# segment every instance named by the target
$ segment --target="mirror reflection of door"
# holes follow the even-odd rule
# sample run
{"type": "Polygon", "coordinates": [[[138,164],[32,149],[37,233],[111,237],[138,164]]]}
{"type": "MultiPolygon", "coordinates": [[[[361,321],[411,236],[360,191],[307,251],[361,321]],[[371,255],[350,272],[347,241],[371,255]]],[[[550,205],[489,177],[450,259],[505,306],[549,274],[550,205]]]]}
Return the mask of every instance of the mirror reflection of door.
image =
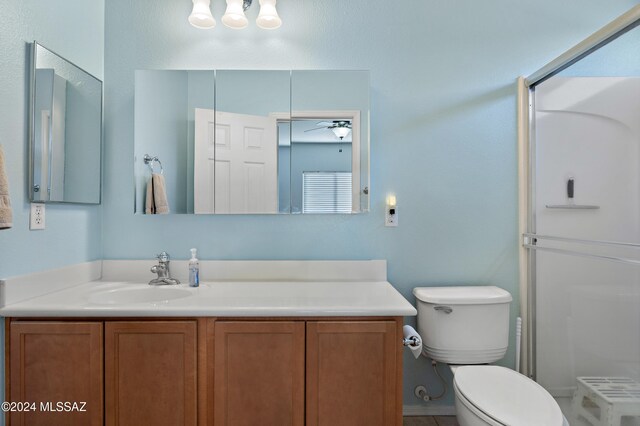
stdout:
{"type": "Polygon", "coordinates": [[[195,118],[194,211],[199,214],[210,213],[278,213],[277,138],[277,123],[274,117],[232,113],[219,111],[214,114],[214,110],[196,109],[195,118]]]}

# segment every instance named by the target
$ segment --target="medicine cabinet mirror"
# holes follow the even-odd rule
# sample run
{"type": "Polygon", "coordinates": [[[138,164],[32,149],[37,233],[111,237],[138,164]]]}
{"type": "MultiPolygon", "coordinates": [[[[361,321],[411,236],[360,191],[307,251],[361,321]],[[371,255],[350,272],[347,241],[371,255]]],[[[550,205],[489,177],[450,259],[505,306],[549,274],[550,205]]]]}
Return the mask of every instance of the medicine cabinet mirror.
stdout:
{"type": "Polygon", "coordinates": [[[134,161],[136,213],[157,213],[154,203],[166,203],[170,213],[206,214],[258,214],[361,213],[369,210],[369,75],[367,71],[208,70],[204,71],[170,70],[138,70],[135,75],[135,140],[134,161]]]}
{"type": "Polygon", "coordinates": [[[34,41],[32,45],[31,60],[30,126],[30,199],[34,202],[46,202],[99,204],[101,191],[102,100],[102,81],[34,41]]]}

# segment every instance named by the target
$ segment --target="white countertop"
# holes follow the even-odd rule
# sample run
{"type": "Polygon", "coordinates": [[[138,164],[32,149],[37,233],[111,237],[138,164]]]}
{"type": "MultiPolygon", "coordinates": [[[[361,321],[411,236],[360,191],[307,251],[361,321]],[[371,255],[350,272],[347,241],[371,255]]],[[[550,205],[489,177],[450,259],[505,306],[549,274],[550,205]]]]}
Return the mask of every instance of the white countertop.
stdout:
{"type": "Polygon", "coordinates": [[[387,281],[347,281],[343,282],[297,281],[216,281],[204,282],[196,289],[185,285],[152,287],[145,283],[135,283],[119,281],[91,281],[0,307],[0,316],[9,317],[201,317],[252,317],[267,316],[271,317],[316,316],[320,317],[345,316],[416,316],[416,309],[387,281]],[[112,297],[123,291],[145,295],[147,290],[154,292],[156,302],[136,302],[121,298],[116,303],[112,297]],[[163,290],[175,293],[177,289],[182,290],[181,298],[162,300],[163,290]]]}
{"type": "MultiPolygon", "coordinates": [[[[200,261],[200,276],[203,281],[198,289],[183,285],[148,286],[148,281],[155,276],[149,270],[155,261],[145,260],[98,260],[11,278],[0,279],[0,316],[11,317],[225,317],[364,316],[416,316],[416,310],[386,279],[386,260],[351,261],[200,261]]],[[[187,281],[187,260],[171,261],[172,275],[183,281],[187,281]]]]}

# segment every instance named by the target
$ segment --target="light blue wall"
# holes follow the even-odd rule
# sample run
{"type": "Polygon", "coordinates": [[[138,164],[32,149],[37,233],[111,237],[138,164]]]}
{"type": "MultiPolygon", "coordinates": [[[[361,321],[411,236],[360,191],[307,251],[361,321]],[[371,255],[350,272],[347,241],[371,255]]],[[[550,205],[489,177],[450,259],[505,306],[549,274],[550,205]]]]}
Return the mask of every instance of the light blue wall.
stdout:
{"type": "MultiPolygon", "coordinates": [[[[28,136],[28,74],[27,70],[28,52],[27,43],[36,40],[100,78],[103,74],[104,32],[104,0],[87,1],[81,0],[1,0],[0,6],[0,144],[4,147],[7,172],[10,185],[10,195],[13,208],[13,228],[0,231],[0,277],[12,276],[100,258],[102,253],[101,230],[101,206],[76,206],[48,205],[46,211],[46,231],[28,231],[29,211],[27,184],[28,158],[27,140],[28,136]]],[[[4,324],[0,324],[0,376],[4,378],[4,324]]],[[[0,399],[4,400],[4,380],[0,385],[0,399]]],[[[4,424],[4,418],[0,418],[0,423],[4,424]]]]}
{"type": "MultiPolygon", "coordinates": [[[[507,1],[396,2],[392,1],[280,1],[277,6],[284,23],[278,31],[268,32],[255,28],[256,7],[249,11],[250,26],[241,32],[227,29],[221,23],[212,31],[196,30],[187,23],[191,2],[171,0],[110,0],[106,6],[106,170],[104,220],[104,253],[106,258],[149,258],[163,248],[177,258],[187,259],[190,247],[197,247],[202,259],[388,259],[389,279],[410,301],[412,288],[421,285],[492,283],[505,288],[518,298],[515,77],[532,72],[635,4],[631,0],[507,1]],[[132,214],[133,184],[133,70],[165,68],[306,69],[370,69],[371,73],[371,213],[352,216],[137,216],[132,214]],[[398,195],[399,228],[384,228],[384,198],[389,192],[398,195]]],[[[415,361],[405,354],[405,404],[419,404],[411,390],[426,380],[435,392],[438,386],[425,359],[415,361]]],[[[217,20],[224,12],[223,2],[213,1],[212,8],[217,20]]],[[[514,355],[512,348],[503,363],[513,365],[514,355]]],[[[445,401],[432,404],[451,404],[451,394],[445,401]]]]}
{"type": "Polygon", "coordinates": [[[216,70],[216,95],[215,100],[216,110],[234,113],[267,116],[274,113],[290,113],[290,90],[291,81],[290,71],[284,70],[263,71],[241,70],[223,70],[216,70]]]}
{"type": "MultiPolygon", "coordinates": [[[[319,171],[352,172],[352,156],[351,143],[294,143],[287,150],[287,155],[278,157],[280,162],[285,158],[290,158],[290,199],[292,211],[298,213],[302,212],[303,200],[303,173],[309,171],[319,171]]],[[[281,154],[284,147],[280,147],[281,154]]]]}
{"type": "Polygon", "coordinates": [[[279,212],[287,214],[290,213],[291,205],[291,146],[278,146],[278,208],[279,212]]]}
{"type": "MultiPolygon", "coordinates": [[[[291,145],[281,145],[278,149],[278,178],[279,212],[289,213],[292,205],[294,206],[294,211],[298,213],[302,211],[302,183],[304,171],[351,171],[351,158],[352,152],[350,143],[295,143],[291,145]]],[[[279,124],[279,131],[288,131],[289,124],[279,124]]]]}
{"type": "Polygon", "coordinates": [[[80,206],[48,205],[46,211],[46,229],[42,231],[29,231],[29,209],[27,185],[28,179],[28,105],[27,101],[28,87],[27,61],[29,57],[27,43],[36,40],[100,78],[103,74],[104,12],[104,1],[58,0],[43,2],[35,0],[3,0],[0,4],[0,109],[0,143],[4,148],[14,220],[13,228],[0,232],[0,278],[58,267],[101,257],[101,219],[99,206],[80,206]]]}

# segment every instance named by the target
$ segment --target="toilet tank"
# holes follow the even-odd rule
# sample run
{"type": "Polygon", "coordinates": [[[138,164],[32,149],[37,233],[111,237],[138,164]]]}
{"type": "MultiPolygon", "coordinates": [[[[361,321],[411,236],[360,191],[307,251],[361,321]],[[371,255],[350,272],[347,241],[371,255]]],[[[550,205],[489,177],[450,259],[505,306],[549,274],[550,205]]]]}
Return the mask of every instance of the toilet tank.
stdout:
{"type": "Polygon", "coordinates": [[[449,364],[481,364],[494,362],[502,358],[507,350],[509,337],[509,308],[512,297],[509,292],[494,286],[452,286],[450,287],[417,287],[413,292],[417,300],[417,317],[418,331],[423,341],[423,354],[437,361],[449,364]]]}

